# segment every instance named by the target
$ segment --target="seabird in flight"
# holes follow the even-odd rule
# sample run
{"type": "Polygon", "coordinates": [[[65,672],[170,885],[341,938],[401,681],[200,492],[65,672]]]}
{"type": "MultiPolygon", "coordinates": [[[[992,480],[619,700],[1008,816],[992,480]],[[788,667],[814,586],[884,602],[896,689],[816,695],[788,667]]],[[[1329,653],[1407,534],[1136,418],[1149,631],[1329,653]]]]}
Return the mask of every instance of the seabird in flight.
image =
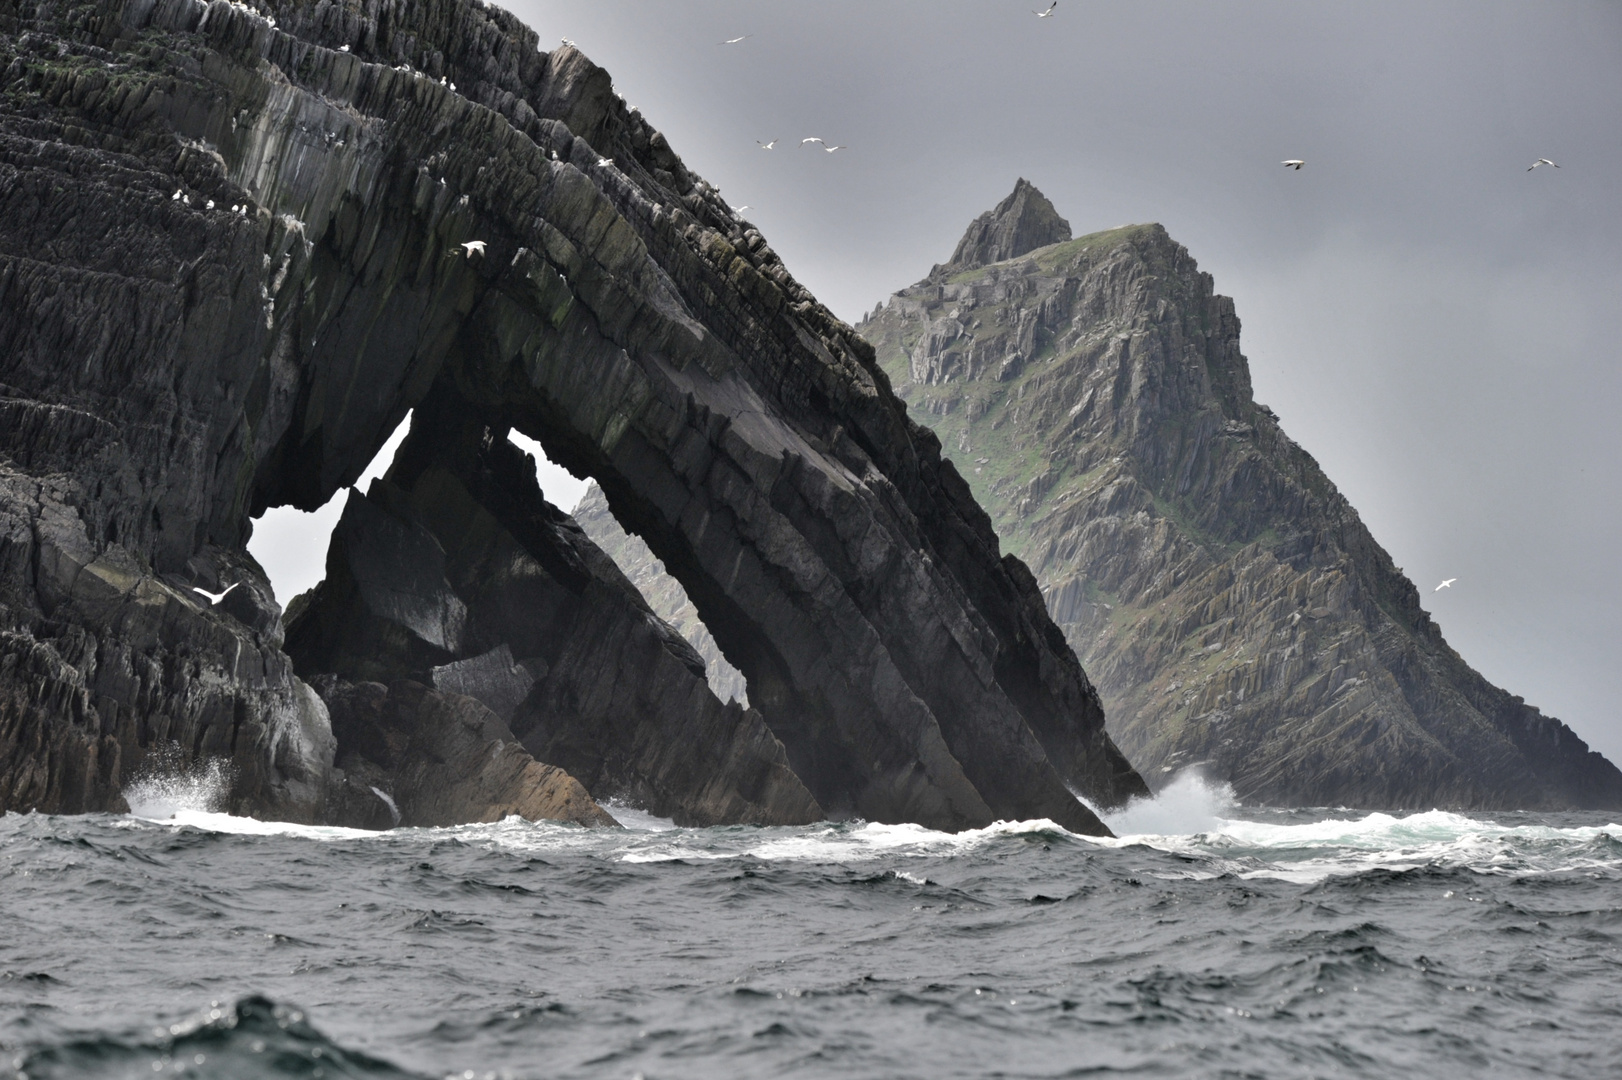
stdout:
{"type": "Polygon", "coordinates": [[[1306,162],[1301,159],[1291,159],[1280,162],[1286,167],[1291,167],[1299,171],[1306,162]]]}
{"type": "Polygon", "coordinates": [[[769,142],[763,142],[756,140],[758,145],[763,149],[768,151],[774,149],[776,143],[779,139],[775,138],[769,142]]]}
{"type": "Polygon", "coordinates": [[[482,240],[474,240],[462,243],[460,246],[463,250],[466,257],[470,258],[476,255],[482,256],[485,252],[486,246],[486,242],[482,240]]]}
{"type": "Polygon", "coordinates": [[[1053,0],[1049,8],[1044,11],[1031,11],[1040,18],[1048,18],[1053,12],[1057,5],[1058,0],[1053,0]]]}
{"type": "Polygon", "coordinates": [[[1451,578],[1443,581],[1433,589],[1433,592],[1437,592],[1444,588],[1449,588],[1458,578],[1451,578]]]}
{"type": "Polygon", "coordinates": [[[1557,168],[1561,167],[1550,159],[1540,158],[1535,161],[1526,171],[1531,171],[1536,168],[1544,165],[1548,165],[1557,168]]]}
{"type": "Polygon", "coordinates": [[[234,583],[225,590],[216,594],[196,586],[192,586],[192,590],[206,597],[210,601],[211,605],[217,604],[228,594],[237,587],[240,582],[234,583]]]}
{"type": "Polygon", "coordinates": [[[719,43],[721,45],[729,45],[739,43],[753,35],[747,34],[735,38],[729,39],[719,43]]]}

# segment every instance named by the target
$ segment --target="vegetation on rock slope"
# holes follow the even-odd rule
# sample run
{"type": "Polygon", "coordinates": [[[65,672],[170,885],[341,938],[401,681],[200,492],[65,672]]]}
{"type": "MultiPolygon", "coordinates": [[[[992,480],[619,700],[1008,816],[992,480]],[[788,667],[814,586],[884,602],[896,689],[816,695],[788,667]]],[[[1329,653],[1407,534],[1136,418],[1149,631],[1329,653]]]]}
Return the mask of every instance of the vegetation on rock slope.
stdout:
{"type": "Polygon", "coordinates": [[[1110,731],[1139,769],[1152,778],[1198,764],[1253,801],[1393,807],[1612,806],[1622,803],[1622,775],[1566,727],[1480,677],[1447,645],[1408,581],[1312,458],[1285,435],[1272,411],[1254,401],[1233,305],[1159,225],[1137,225],[1062,241],[987,265],[948,263],[878,307],[859,327],[914,416],[932,427],[992,518],[1005,546],[1035,571],[1050,607],[1104,698],[1110,731]]]}

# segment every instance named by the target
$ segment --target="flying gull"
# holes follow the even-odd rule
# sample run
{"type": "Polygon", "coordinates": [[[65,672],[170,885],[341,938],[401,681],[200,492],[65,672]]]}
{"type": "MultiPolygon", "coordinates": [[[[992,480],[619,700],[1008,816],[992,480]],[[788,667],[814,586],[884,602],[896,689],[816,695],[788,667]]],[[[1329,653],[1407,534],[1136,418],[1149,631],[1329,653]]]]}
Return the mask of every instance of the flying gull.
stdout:
{"type": "Polygon", "coordinates": [[[225,590],[216,594],[196,586],[192,586],[193,591],[202,595],[208,599],[211,604],[217,604],[228,594],[237,587],[240,582],[234,583],[225,590]]]}
{"type": "Polygon", "coordinates": [[[1536,168],[1545,165],[1551,166],[1557,168],[1561,167],[1557,163],[1545,158],[1539,158],[1526,171],[1531,171],[1536,168]]]}
{"type": "Polygon", "coordinates": [[[1458,578],[1451,578],[1443,581],[1433,589],[1433,592],[1439,592],[1441,589],[1450,587],[1458,578]]]}
{"type": "Polygon", "coordinates": [[[1291,159],[1280,162],[1286,167],[1291,167],[1299,171],[1306,162],[1301,159],[1291,159]]]}

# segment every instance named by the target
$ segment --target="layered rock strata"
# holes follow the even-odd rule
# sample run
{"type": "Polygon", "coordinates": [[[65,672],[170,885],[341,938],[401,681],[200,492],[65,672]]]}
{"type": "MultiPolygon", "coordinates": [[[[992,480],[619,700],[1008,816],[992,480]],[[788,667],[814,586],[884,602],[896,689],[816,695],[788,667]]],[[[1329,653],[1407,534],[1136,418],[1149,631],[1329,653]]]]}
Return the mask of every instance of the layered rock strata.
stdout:
{"type": "MultiPolygon", "coordinates": [[[[947,265],[894,296],[861,325],[899,393],[948,445],[1007,544],[1034,568],[1052,612],[1101,688],[1114,737],[1151,777],[1198,765],[1251,802],[1392,808],[1611,807],[1622,805],[1622,774],[1563,724],[1480,677],[1445,641],[1414,589],[1313,459],[1286,435],[1271,410],[1255,402],[1233,305],[1158,224],[1095,233],[983,266],[947,265]]],[[[982,236],[1014,229],[985,219],[972,226],[960,249],[982,236]]],[[[1011,199],[991,217],[1014,213],[1011,199]]]]}
{"type": "Polygon", "coordinates": [[[727,661],[679,582],[669,575],[640,538],[625,532],[614,518],[600,489],[592,483],[571,513],[586,535],[608,555],[643,595],[652,610],[671,625],[693,648],[704,662],[706,680],[717,697],[724,701],[735,700],[747,705],[747,685],[744,676],[727,661]]]}
{"type": "MultiPolygon", "coordinates": [[[[0,776],[5,808],[115,808],[122,780],[157,739],[239,762],[233,806],[271,816],[317,816],[329,728],[324,706],[287,665],[275,617],[195,608],[182,587],[246,582],[252,599],[270,592],[242,552],[254,515],[275,504],[313,509],[355,478],[400,419],[437,384],[451,387],[491,432],[519,429],[572,471],[597,478],[614,513],[680,579],[802,784],[825,812],[964,829],[1002,817],[1048,817],[1079,831],[1103,828],[1069,790],[1112,804],[1144,787],[1105,733],[1098,701],[1024,565],[1002,555],[989,521],[930,433],[909,421],[865,342],[814,301],[770,249],[572,46],[545,53],[516,18],[473,0],[384,0],[361,9],[300,0],[252,5],[218,0],[112,0],[95,7],[0,1],[0,398],[11,422],[4,426],[0,776]],[[117,567],[116,601],[73,596],[89,567],[117,567]]],[[[455,605],[399,608],[414,658],[457,663],[455,605]]],[[[372,579],[365,589],[415,595],[411,584],[372,579]]]]}
{"type": "Polygon", "coordinates": [[[327,705],[339,751],[340,780],[329,793],[327,816],[332,823],[362,828],[435,827],[503,820],[508,817],[571,822],[589,827],[618,826],[616,820],[595,801],[580,782],[560,768],[540,762],[523,749],[504,720],[474,697],[438,691],[406,678],[387,686],[372,682],[353,683],[328,674],[310,680],[327,705]]]}
{"type": "Polygon", "coordinates": [[[364,495],[353,491],[331,541],[325,580],[297,603],[289,623],[287,648],[301,674],[388,683],[414,678],[481,700],[534,756],[564,768],[598,797],[629,801],[684,825],[809,823],[824,813],[789,767],[784,749],[755,710],[720,702],[706,685],[703,662],[679,633],[655,615],[638,591],[567,515],[545,501],[535,481],[535,461],[476,418],[450,387],[440,387],[417,411],[392,469],[364,495]]]}

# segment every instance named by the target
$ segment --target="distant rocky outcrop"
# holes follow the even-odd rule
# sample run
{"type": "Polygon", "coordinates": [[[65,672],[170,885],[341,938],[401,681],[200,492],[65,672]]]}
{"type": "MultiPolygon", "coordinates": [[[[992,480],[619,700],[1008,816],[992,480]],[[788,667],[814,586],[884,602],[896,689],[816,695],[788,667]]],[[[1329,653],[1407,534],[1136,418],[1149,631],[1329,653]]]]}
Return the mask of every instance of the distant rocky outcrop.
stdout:
{"type": "Polygon", "coordinates": [[[1038,248],[1070,240],[1073,236],[1069,223],[1059,216],[1054,206],[1036,187],[1020,177],[1011,194],[993,209],[975,219],[958,244],[947,265],[958,270],[976,267],[1017,257],[1038,248]]]}
{"type": "Polygon", "coordinates": [[[727,661],[679,582],[669,575],[640,538],[626,533],[614,518],[599,487],[592,483],[571,514],[588,537],[610,556],[642,594],[653,611],[670,624],[693,648],[704,662],[706,678],[713,692],[722,701],[735,700],[747,706],[747,685],[744,676],[727,661]]]}
{"type": "MultiPolygon", "coordinates": [[[[1151,778],[1197,765],[1254,803],[1405,808],[1622,807],[1622,774],[1561,723],[1480,677],[1446,642],[1419,602],[1419,594],[1310,456],[1286,436],[1273,412],[1254,401],[1233,305],[1158,224],[1097,233],[968,270],[950,264],[893,297],[860,326],[911,412],[934,428],[995,522],[1004,543],[1034,569],[1052,612],[1100,688],[1112,733],[1151,778]]],[[[1002,230],[1028,184],[972,227],[958,251],[1002,230]]]]}
{"type": "Polygon", "coordinates": [[[931,434],[908,419],[866,343],[796,282],[759,231],[733,213],[576,47],[542,51],[532,30],[481,0],[383,0],[359,7],[304,0],[112,0],[96,6],[0,0],[0,811],[117,809],[123,782],[159,744],[234,762],[233,810],[320,821],[346,749],[305,676],[467,688],[505,710],[525,747],[583,782],[741,815],[795,791],[774,753],[820,812],[962,830],[1003,818],[1049,817],[1078,832],[1104,829],[1071,790],[1108,805],[1145,789],[1105,732],[1099,702],[1024,565],[1003,556],[990,522],[931,434]],[[244,551],[253,516],[274,505],[315,509],[355,479],[404,415],[454,403],[442,432],[503,445],[510,429],[538,439],[554,462],[598,481],[615,516],[669,568],[748,685],[749,710],[715,700],[682,638],[648,614],[637,631],[614,575],[543,563],[548,551],[601,552],[513,489],[493,454],[489,471],[431,453],[353,503],[329,564],[342,571],[295,611],[289,639],[265,578],[244,551]],[[456,573],[481,558],[428,492],[462,505],[521,566],[543,565],[575,621],[536,617],[561,648],[555,665],[533,633],[456,573]],[[647,694],[689,694],[684,703],[644,712],[647,694]],[[215,607],[190,590],[237,586],[215,607]],[[618,595],[607,616],[581,597],[618,595]]]}

